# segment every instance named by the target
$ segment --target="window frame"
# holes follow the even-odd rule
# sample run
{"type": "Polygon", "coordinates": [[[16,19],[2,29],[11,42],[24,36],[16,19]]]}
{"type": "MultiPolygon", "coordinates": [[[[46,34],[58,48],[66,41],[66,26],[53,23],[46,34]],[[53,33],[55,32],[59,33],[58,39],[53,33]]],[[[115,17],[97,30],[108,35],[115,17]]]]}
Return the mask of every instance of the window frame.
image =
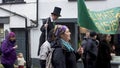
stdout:
{"type": "Polygon", "coordinates": [[[0,17],[0,24],[9,24],[10,20],[10,19],[9,15],[8,17],[0,17]]]}
{"type": "Polygon", "coordinates": [[[23,0],[2,0],[2,4],[14,4],[23,3],[27,3],[23,0]]]}

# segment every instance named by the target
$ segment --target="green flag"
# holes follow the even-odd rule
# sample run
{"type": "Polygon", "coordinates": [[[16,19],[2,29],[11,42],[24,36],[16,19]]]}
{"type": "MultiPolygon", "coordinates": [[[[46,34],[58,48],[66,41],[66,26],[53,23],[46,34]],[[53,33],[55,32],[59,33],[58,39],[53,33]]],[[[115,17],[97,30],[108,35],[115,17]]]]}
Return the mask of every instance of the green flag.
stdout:
{"type": "Polygon", "coordinates": [[[88,29],[93,30],[97,32],[98,32],[98,30],[92,20],[88,12],[84,2],[83,0],[78,0],[78,21],[79,25],[88,29]]]}
{"type": "Polygon", "coordinates": [[[118,30],[119,25],[120,11],[120,7],[118,7],[106,10],[100,11],[88,11],[83,0],[78,0],[78,23],[81,27],[85,27],[86,28],[100,33],[107,34],[116,34],[118,30]]]}

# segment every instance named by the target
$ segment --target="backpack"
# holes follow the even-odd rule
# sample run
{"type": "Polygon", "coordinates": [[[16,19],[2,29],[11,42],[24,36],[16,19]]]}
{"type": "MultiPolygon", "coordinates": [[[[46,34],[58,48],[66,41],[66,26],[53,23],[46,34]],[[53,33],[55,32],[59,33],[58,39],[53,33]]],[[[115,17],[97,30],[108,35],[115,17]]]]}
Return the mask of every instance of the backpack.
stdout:
{"type": "Polygon", "coordinates": [[[52,56],[55,49],[56,48],[51,48],[51,51],[50,51],[46,60],[46,68],[54,68],[52,64],[52,56]]]}
{"type": "Polygon", "coordinates": [[[51,50],[51,46],[49,42],[46,40],[42,45],[40,48],[40,60],[46,60],[46,59],[48,55],[51,50]]]}
{"type": "Polygon", "coordinates": [[[49,42],[46,40],[42,45],[40,49],[40,60],[46,60],[46,68],[53,68],[51,60],[52,60],[52,56],[55,49],[56,48],[52,48],[49,46],[51,46],[49,42]]]}

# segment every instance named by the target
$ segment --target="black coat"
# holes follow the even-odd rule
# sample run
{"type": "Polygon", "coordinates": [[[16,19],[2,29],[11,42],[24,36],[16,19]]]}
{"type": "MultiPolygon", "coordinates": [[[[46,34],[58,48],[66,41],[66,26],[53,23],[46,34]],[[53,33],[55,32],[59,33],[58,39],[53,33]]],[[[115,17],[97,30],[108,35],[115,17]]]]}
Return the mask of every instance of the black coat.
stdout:
{"type": "Polygon", "coordinates": [[[77,61],[80,57],[80,55],[76,52],[72,51],[74,52],[69,52],[63,45],[59,44],[56,44],[51,47],[56,49],[54,51],[54,53],[53,51],[52,62],[54,68],[77,68],[77,61]]]}
{"type": "Polygon", "coordinates": [[[97,67],[95,68],[111,68],[110,62],[111,58],[110,52],[111,53],[110,47],[110,43],[109,45],[106,41],[101,41],[99,46],[98,49],[98,53],[96,65],[97,67]]]}
{"type": "Polygon", "coordinates": [[[98,51],[98,47],[96,43],[96,40],[89,38],[91,39],[87,39],[86,42],[86,43],[83,48],[84,48],[83,58],[84,68],[95,68],[96,64],[95,65],[97,56],[98,51]]]}
{"type": "Polygon", "coordinates": [[[46,19],[43,23],[43,24],[40,29],[42,33],[41,34],[40,39],[39,37],[39,42],[38,53],[38,57],[40,53],[40,48],[43,43],[45,42],[45,39],[46,35],[45,37],[46,30],[44,26],[44,24],[48,23],[47,32],[47,39],[49,36],[50,29],[51,31],[54,27],[54,24],[56,23],[52,22],[51,21],[50,17],[46,19]],[[47,23],[47,21],[48,21],[48,22],[47,23]]]}

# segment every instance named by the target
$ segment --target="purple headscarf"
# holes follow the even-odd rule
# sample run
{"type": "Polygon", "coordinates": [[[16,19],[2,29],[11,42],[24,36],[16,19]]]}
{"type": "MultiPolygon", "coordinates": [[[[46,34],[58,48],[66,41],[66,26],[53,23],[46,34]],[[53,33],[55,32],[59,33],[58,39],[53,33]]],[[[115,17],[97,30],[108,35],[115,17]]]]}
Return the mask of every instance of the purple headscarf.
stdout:
{"type": "Polygon", "coordinates": [[[9,37],[15,37],[15,33],[14,32],[10,32],[9,35],[9,37]]]}
{"type": "Polygon", "coordinates": [[[64,25],[61,25],[56,28],[55,35],[56,37],[60,37],[60,35],[64,33],[68,27],[64,25]]]}
{"type": "Polygon", "coordinates": [[[6,36],[6,40],[9,40],[10,37],[15,37],[15,33],[13,32],[12,32],[8,33],[8,35],[6,36]]]}

